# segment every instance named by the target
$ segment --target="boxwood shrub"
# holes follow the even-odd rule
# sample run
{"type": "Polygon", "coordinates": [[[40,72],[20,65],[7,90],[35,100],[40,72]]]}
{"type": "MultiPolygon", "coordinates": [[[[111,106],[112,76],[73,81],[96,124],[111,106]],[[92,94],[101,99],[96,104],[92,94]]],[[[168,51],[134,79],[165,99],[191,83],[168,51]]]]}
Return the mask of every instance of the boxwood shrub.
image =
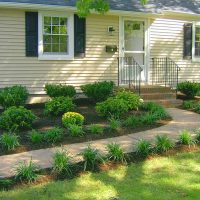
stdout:
{"type": "Polygon", "coordinates": [[[16,85],[12,87],[7,87],[1,90],[0,93],[0,105],[5,109],[12,106],[24,106],[29,94],[26,88],[20,85],[16,85]]]}
{"type": "Polygon", "coordinates": [[[68,128],[70,124],[71,126],[71,124],[74,125],[81,125],[79,126],[83,125],[84,121],[84,116],[78,113],[74,112],[69,112],[65,113],[62,117],[62,123],[64,127],[68,128]]]}
{"type": "Polygon", "coordinates": [[[70,97],[74,97],[76,95],[76,91],[74,86],[69,85],[55,84],[46,84],[45,86],[45,90],[47,94],[48,95],[53,98],[54,97],[66,96],[70,97]]]}

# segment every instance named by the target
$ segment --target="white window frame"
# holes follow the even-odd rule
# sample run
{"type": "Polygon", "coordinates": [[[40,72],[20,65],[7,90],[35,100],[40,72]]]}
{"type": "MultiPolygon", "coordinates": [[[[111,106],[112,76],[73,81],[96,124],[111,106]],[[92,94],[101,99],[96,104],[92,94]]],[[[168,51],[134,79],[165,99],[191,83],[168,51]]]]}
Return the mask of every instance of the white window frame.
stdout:
{"type": "Polygon", "coordinates": [[[74,58],[74,17],[73,13],[49,12],[39,12],[38,19],[38,59],[41,60],[73,60],[74,58]],[[43,33],[44,21],[43,23],[44,16],[61,17],[67,17],[68,21],[67,25],[68,35],[68,53],[66,54],[61,54],[57,53],[53,54],[45,54],[43,51],[43,33]]]}
{"type": "Polygon", "coordinates": [[[196,56],[195,53],[195,38],[196,30],[196,26],[199,26],[200,28],[200,22],[195,22],[193,23],[192,32],[192,61],[196,62],[200,62],[200,56],[196,56]]]}

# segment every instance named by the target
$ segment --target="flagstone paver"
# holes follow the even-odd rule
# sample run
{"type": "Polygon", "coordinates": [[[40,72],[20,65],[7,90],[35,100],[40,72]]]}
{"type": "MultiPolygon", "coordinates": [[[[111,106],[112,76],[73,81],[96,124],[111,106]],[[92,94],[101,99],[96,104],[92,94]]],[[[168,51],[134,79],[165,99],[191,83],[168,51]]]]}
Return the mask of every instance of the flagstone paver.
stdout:
{"type": "Polygon", "coordinates": [[[111,138],[107,139],[103,139],[95,141],[66,145],[62,147],[52,148],[37,150],[16,154],[10,155],[0,156],[0,177],[9,177],[14,175],[14,169],[18,163],[23,161],[27,162],[31,159],[42,168],[46,168],[51,167],[52,160],[52,156],[56,150],[63,148],[70,152],[73,158],[74,163],[75,162],[81,161],[81,157],[77,155],[89,144],[94,147],[98,149],[103,153],[107,152],[106,151],[106,145],[111,142],[115,142],[119,144],[124,148],[126,152],[134,151],[135,146],[138,140],[142,139],[153,140],[157,134],[162,135],[166,134],[174,140],[177,140],[181,130],[185,129],[189,130],[193,130],[200,127],[200,115],[192,112],[182,110],[175,108],[168,108],[167,110],[173,119],[170,123],[164,126],[157,128],[141,132],[131,134],[119,137],[111,138]]]}

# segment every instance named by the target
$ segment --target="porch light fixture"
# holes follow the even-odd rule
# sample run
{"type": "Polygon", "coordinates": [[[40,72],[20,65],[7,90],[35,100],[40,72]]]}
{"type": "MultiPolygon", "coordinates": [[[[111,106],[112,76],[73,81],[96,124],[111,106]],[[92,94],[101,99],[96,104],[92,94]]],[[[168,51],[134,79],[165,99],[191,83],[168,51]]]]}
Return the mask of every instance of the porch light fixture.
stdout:
{"type": "Polygon", "coordinates": [[[111,35],[112,36],[114,31],[115,31],[114,27],[112,26],[108,26],[108,31],[109,35],[111,35]]]}

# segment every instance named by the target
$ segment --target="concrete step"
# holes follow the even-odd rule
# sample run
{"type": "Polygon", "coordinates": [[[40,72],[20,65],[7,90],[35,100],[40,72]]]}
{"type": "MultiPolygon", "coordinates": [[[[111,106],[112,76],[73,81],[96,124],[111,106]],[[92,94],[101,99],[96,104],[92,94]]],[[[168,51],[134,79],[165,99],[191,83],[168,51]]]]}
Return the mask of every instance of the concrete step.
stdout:
{"type": "Polygon", "coordinates": [[[157,93],[142,93],[141,91],[141,95],[140,95],[142,99],[147,100],[159,100],[172,99],[172,100],[176,99],[176,93],[171,93],[173,92],[167,93],[159,93],[161,92],[157,93]]]}
{"type": "Polygon", "coordinates": [[[181,106],[183,102],[183,100],[177,99],[166,99],[164,100],[145,100],[145,102],[153,102],[158,103],[158,104],[163,106],[167,108],[172,108],[181,106]]]}

